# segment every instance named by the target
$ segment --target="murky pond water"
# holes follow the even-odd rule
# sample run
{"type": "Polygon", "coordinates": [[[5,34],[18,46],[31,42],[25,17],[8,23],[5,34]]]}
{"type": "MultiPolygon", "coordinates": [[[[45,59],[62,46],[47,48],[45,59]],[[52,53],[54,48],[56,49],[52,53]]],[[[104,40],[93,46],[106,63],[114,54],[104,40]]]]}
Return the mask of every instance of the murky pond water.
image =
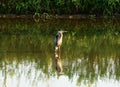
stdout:
{"type": "Polygon", "coordinates": [[[41,20],[38,22],[36,22],[32,19],[0,19],[0,87],[120,87],[120,19],[89,19],[69,20],[65,19],[47,20],[41,20]],[[63,72],[62,70],[62,75],[58,73],[54,65],[53,59],[55,59],[54,54],[55,53],[54,48],[54,39],[57,32],[60,29],[69,31],[65,34],[64,32],[63,43],[60,50],[60,56],[63,72]]]}

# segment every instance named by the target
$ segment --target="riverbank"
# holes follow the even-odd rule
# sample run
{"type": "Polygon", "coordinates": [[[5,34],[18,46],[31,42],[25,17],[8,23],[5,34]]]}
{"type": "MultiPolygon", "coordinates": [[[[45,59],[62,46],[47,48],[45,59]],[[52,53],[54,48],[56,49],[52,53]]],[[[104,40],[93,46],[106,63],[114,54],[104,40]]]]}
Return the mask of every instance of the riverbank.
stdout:
{"type": "Polygon", "coordinates": [[[23,15],[9,14],[0,14],[0,18],[32,18],[36,19],[40,18],[45,19],[80,19],[93,18],[120,18],[120,14],[112,16],[111,16],[103,15],[105,16],[101,15],[97,16],[98,15],[86,15],[82,14],[72,15],[59,15],[55,14],[57,15],[52,15],[47,13],[39,14],[40,13],[36,13],[33,15],[23,15]]]}

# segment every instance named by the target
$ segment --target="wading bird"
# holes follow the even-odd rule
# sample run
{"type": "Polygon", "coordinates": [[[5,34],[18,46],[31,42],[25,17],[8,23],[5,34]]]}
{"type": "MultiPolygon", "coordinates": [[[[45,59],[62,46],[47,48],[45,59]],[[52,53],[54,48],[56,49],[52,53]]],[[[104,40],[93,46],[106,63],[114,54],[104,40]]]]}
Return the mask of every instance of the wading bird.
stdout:
{"type": "Polygon", "coordinates": [[[68,31],[59,30],[61,31],[58,31],[58,32],[55,38],[54,43],[55,47],[55,51],[60,51],[60,47],[62,43],[63,33],[68,31]]]}
{"type": "Polygon", "coordinates": [[[62,64],[60,56],[60,48],[62,44],[63,33],[68,31],[65,31],[61,30],[60,32],[59,30],[56,36],[54,41],[55,51],[55,59],[54,57],[55,61],[55,67],[58,72],[59,76],[60,75],[64,74],[62,73],[63,69],[62,68],[62,64]]]}

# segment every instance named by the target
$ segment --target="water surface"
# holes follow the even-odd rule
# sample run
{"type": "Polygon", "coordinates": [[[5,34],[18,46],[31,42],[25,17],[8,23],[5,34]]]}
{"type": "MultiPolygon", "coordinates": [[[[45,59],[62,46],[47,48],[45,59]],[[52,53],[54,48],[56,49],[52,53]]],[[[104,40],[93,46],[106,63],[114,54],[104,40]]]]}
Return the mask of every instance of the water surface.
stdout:
{"type": "Polygon", "coordinates": [[[120,19],[84,19],[74,20],[60,19],[40,20],[37,22],[32,19],[0,19],[0,87],[56,87],[110,87],[120,87],[120,19]],[[64,75],[59,75],[55,68],[53,61],[54,59],[54,38],[58,30],[62,29],[69,31],[64,34],[63,43],[61,49],[60,56],[64,75]]]}

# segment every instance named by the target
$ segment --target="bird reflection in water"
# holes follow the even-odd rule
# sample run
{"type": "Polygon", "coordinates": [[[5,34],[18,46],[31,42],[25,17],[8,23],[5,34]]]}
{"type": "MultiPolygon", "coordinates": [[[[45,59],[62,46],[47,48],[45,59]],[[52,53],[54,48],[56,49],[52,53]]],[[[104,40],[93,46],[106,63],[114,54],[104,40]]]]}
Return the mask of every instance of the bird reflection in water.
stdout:
{"type": "Polygon", "coordinates": [[[62,62],[60,57],[55,51],[55,60],[54,58],[55,62],[55,68],[57,71],[59,75],[63,74],[62,62]]]}
{"type": "Polygon", "coordinates": [[[55,38],[54,43],[55,56],[54,61],[55,59],[55,67],[58,72],[59,75],[63,74],[62,62],[60,56],[60,48],[62,44],[63,34],[64,32],[68,32],[66,31],[61,30],[60,32],[59,30],[55,38]]]}

